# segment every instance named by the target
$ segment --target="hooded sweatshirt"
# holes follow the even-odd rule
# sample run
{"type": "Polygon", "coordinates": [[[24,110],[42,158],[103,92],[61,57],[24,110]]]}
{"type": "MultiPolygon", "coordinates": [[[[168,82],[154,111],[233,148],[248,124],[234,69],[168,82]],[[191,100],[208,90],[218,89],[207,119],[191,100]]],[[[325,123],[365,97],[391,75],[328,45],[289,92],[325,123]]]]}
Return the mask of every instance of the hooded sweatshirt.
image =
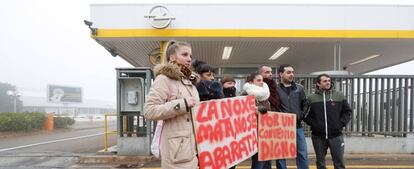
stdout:
{"type": "Polygon", "coordinates": [[[331,90],[325,91],[317,90],[315,93],[309,96],[309,100],[311,104],[311,107],[309,113],[305,119],[306,123],[311,126],[312,133],[313,135],[326,138],[326,139],[336,137],[342,135],[342,130],[347,124],[350,121],[352,109],[350,107],[347,101],[342,93],[335,90],[331,90]]]}

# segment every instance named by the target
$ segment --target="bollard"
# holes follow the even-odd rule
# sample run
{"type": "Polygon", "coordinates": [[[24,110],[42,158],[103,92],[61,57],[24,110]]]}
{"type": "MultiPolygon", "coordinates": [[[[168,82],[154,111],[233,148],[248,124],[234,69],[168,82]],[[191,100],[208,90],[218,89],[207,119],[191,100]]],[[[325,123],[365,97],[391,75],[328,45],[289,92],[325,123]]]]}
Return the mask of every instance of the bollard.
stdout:
{"type": "Polygon", "coordinates": [[[55,130],[54,129],[54,113],[49,113],[49,115],[48,113],[45,121],[44,124],[44,130],[51,131],[55,130]]]}

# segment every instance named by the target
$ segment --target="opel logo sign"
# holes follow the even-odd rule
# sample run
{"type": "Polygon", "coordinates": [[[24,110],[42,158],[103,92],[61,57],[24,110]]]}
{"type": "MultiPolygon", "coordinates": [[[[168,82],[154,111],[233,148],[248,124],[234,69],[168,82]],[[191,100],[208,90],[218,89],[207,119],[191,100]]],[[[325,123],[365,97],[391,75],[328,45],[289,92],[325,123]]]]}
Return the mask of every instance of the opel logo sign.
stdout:
{"type": "Polygon", "coordinates": [[[170,13],[166,7],[161,5],[157,5],[157,6],[152,7],[149,12],[149,15],[143,17],[147,18],[152,26],[153,27],[159,29],[163,29],[169,26],[171,22],[171,21],[175,19],[170,13]]]}

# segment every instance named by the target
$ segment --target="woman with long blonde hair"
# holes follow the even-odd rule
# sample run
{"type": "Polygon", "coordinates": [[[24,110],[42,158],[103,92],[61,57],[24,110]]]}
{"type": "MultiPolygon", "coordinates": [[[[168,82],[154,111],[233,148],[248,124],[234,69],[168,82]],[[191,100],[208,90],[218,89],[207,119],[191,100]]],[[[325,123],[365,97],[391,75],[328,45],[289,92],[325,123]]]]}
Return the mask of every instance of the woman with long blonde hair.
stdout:
{"type": "Polygon", "coordinates": [[[198,78],[192,74],[190,68],[192,61],[192,52],[190,44],[185,42],[171,41],[166,46],[166,58],[168,62],[165,64],[159,64],[154,67],[155,80],[147,96],[144,106],[144,118],[151,120],[163,120],[163,124],[160,142],[161,168],[166,169],[184,169],[182,168],[195,169],[198,165],[198,161],[196,155],[196,146],[191,115],[191,108],[200,101],[199,95],[195,86],[197,82],[198,78]]]}

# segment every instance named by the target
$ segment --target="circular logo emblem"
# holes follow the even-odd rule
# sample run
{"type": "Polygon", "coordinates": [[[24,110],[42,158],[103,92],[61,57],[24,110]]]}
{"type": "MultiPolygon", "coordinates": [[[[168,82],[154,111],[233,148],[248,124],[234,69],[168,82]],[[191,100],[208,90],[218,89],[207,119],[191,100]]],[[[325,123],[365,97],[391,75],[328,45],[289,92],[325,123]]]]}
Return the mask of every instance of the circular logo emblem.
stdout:
{"type": "Polygon", "coordinates": [[[175,19],[170,13],[166,7],[161,5],[157,5],[157,6],[152,7],[149,12],[149,15],[145,16],[145,18],[148,18],[150,23],[152,26],[153,27],[159,29],[163,29],[169,26],[171,22],[171,21],[175,19]]]}

